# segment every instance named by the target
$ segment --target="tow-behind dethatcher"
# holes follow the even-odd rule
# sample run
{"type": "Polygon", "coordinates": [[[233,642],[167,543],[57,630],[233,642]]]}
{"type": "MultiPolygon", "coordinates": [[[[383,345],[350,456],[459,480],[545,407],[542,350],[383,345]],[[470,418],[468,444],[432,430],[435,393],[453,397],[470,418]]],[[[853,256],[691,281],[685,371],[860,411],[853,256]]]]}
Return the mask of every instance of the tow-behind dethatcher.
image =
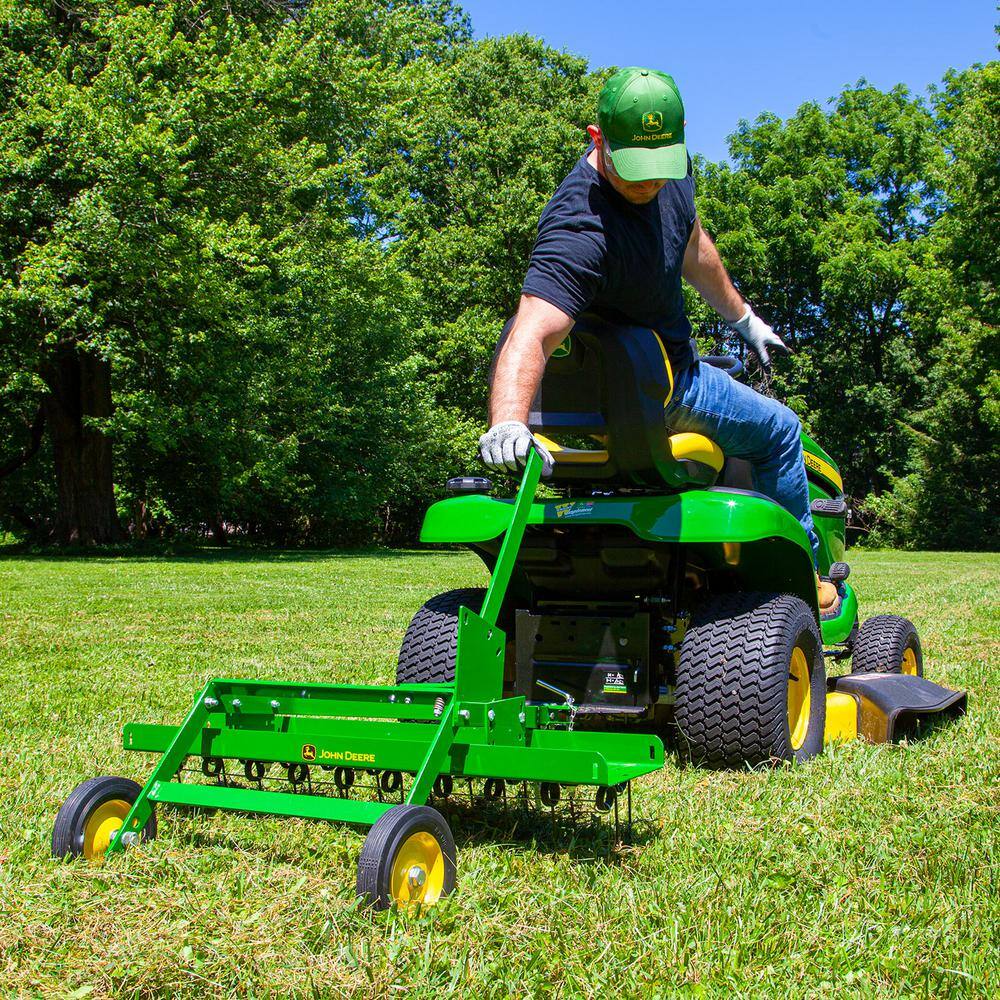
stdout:
{"type": "Polygon", "coordinates": [[[73,791],[56,816],[52,853],[100,858],[156,835],[155,806],[173,804],[371,825],[358,866],[357,893],[378,907],[435,902],[455,887],[457,849],[444,815],[427,803],[444,800],[459,782],[479,782],[484,799],[503,797],[507,788],[539,784],[541,803],[552,806],[567,789],[583,790],[599,811],[613,810],[629,782],[664,765],[664,740],[692,765],[744,768],[810,758],[831,738],[888,740],[911,734],[927,715],[962,711],[966,696],[924,681],[919,638],[906,619],[881,614],[858,628],[857,603],[843,558],[847,506],[836,465],[814,442],[803,436],[823,572],[837,584],[841,597],[837,615],[820,621],[809,544],[801,525],[777,504],[754,491],[746,469],[701,435],[665,433],[662,413],[673,386],[663,345],[653,331],[608,326],[590,319],[580,323],[549,363],[531,423],[556,456],[555,497],[535,503],[542,461],[531,454],[514,501],[489,498],[485,481],[472,477],[451,481],[459,495],[434,505],[425,516],[422,540],[468,544],[492,569],[488,588],[439,594],[417,612],[405,637],[392,687],[212,679],[205,686],[181,726],[130,724],[124,728],[124,748],[160,755],[143,785],[121,777],[90,778],[73,791]],[[854,673],[827,681],[825,663],[852,658],[854,673]]]}

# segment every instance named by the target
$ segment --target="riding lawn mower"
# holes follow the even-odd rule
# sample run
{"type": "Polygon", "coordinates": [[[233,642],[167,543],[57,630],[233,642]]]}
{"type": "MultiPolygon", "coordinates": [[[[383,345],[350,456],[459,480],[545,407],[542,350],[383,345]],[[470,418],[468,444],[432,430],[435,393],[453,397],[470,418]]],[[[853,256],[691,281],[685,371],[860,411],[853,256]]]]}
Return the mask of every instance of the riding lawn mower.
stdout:
{"type": "MultiPolygon", "coordinates": [[[[55,820],[53,855],[101,858],[156,836],[155,806],[172,804],[341,821],[371,826],[358,863],[357,894],[376,907],[433,903],[454,889],[457,863],[454,839],[441,808],[458,782],[476,783],[486,801],[517,787],[537,787],[542,804],[552,806],[570,790],[588,790],[598,811],[614,810],[632,780],[663,767],[666,746],[691,766],[746,769],[807,761],[828,742],[863,737],[879,743],[913,736],[931,720],[963,713],[967,696],[924,679],[920,641],[914,626],[902,616],[878,615],[861,623],[844,556],[848,503],[836,463],[806,434],[802,435],[812,512],[820,542],[820,573],[838,587],[837,612],[821,619],[811,547],[801,523],[774,501],[754,490],[749,464],[726,456],[704,435],[665,431],[663,414],[674,385],[663,341],[653,330],[612,325],[587,315],[550,357],[530,418],[530,428],[555,458],[549,497],[535,501],[543,460],[531,451],[514,499],[496,499],[486,478],[466,475],[448,481],[454,495],[429,507],[421,531],[422,542],[467,545],[491,571],[488,587],[440,593],[417,611],[403,639],[393,686],[368,686],[209,679],[181,725],[125,725],[124,748],[159,755],[144,784],[111,775],[86,780],[70,794],[55,820]]],[[[739,376],[733,359],[702,359],[739,376]]]]}

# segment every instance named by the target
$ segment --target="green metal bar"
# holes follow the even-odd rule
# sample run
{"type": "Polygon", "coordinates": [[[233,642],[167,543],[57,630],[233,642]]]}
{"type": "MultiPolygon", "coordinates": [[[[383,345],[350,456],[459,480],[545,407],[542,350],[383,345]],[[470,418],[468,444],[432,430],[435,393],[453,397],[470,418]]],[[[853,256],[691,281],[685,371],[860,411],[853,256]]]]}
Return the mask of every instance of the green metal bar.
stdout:
{"type": "Polygon", "coordinates": [[[456,729],[455,724],[455,703],[453,699],[444,709],[440,724],[414,780],[406,801],[410,804],[423,804],[428,800],[434,781],[440,772],[441,766],[446,759],[454,741],[456,729]]]}
{"type": "MultiPolygon", "coordinates": [[[[393,740],[418,746],[420,763],[437,727],[421,722],[396,722],[374,719],[357,719],[293,717],[281,720],[288,723],[278,731],[269,724],[257,727],[228,725],[225,719],[212,717],[206,726],[193,734],[189,753],[207,756],[220,756],[214,745],[223,737],[240,746],[239,757],[267,759],[266,755],[254,754],[252,740],[259,740],[277,748],[272,759],[286,761],[310,761],[310,755],[299,755],[303,745],[314,744],[318,751],[327,747],[331,752],[351,748],[356,740],[376,741],[393,740]]],[[[150,724],[127,724],[124,728],[124,749],[146,751],[155,748],[148,746],[148,734],[169,732],[172,736],[178,727],[150,724]]],[[[317,753],[316,763],[345,763],[341,759],[330,760],[317,753]]],[[[156,736],[153,741],[158,745],[164,737],[156,736]]]]}
{"type": "Polygon", "coordinates": [[[479,616],[489,624],[495,626],[510,580],[527,523],[532,502],[541,476],[543,461],[534,446],[529,452],[520,486],[514,502],[510,520],[491,577],[479,616]]]}
{"type": "Polygon", "coordinates": [[[412,685],[375,686],[361,685],[298,685],[285,682],[261,682],[249,680],[233,680],[214,678],[213,695],[219,703],[213,711],[220,716],[224,715],[237,724],[242,717],[254,715],[289,716],[336,716],[386,718],[434,718],[432,709],[437,696],[452,693],[453,685],[426,685],[421,690],[412,685]]]}
{"type": "Polygon", "coordinates": [[[150,789],[157,783],[173,776],[188,754],[188,747],[193,737],[204,725],[209,716],[210,706],[205,703],[211,696],[213,682],[209,681],[200,693],[184,721],[177,730],[175,736],[155,767],[117,832],[110,838],[106,854],[113,854],[123,849],[125,845],[122,835],[126,833],[138,833],[144,828],[152,812],[152,807],[149,802],[150,789]]]}
{"type": "MultiPolygon", "coordinates": [[[[306,763],[312,768],[341,766],[355,768],[417,772],[425,759],[438,729],[434,726],[418,723],[387,723],[365,720],[314,720],[298,720],[304,724],[287,733],[261,728],[206,727],[191,735],[187,753],[193,756],[256,760],[265,762],[306,763]]],[[[164,735],[149,726],[128,728],[125,743],[128,749],[154,750],[163,745],[164,735]]]]}
{"type": "MultiPolygon", "coordinates": [[[[431,769],[461,777],[502,777],[506,779],[588,784],[611,784],[661,769],[664,759],[663,743],[657,736],[647,734],[528,729],[526,746],[503,740],[503,728],[498,724],[493,730],[496,742],[490,743],[487,730],[464,722],[455,729],[453,739],[442,762],[431,761],[431,769]]],[[[330,763],[417,773],[427,760],[436,731],[429,725],[398,723],[377,724],[360,721],[355,723],[358,741],[330,743],[334,748],[346,746],[375,755],[375,763],[351,763],[343,760],[330,763]]],[[[308,739],[320,752],[324,747],[322,734],[291,734],[224,729],[190,733],[187,754],[236,758],[302,762],[301,748],[308,739]]],[[[178,730],[170,726],[136,725],[129,727],[135,738],[127,748],[157,753],[172,746],[178,730]]]]}
{"type": "Polygon", "coordinates": [[[173,782],[156,782],[151,790],[150,799],[158,803],[182,804],[211,809],[221,809],[347,822],[370,825],[375,823],[393,804],[324,796],[173,782]]]}

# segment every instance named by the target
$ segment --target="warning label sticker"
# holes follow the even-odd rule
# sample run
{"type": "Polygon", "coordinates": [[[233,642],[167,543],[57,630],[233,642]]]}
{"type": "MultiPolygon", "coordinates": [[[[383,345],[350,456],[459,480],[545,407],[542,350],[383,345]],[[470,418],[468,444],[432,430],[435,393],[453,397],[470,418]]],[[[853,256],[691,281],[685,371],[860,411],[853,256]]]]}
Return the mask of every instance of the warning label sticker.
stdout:
{"type": "Polygon", "coordinates": [[[625,676],[621,671],[611,671],[606,674],[603,690],[603,693],[618,694],[627,694],[627,688],[625,676]]]}

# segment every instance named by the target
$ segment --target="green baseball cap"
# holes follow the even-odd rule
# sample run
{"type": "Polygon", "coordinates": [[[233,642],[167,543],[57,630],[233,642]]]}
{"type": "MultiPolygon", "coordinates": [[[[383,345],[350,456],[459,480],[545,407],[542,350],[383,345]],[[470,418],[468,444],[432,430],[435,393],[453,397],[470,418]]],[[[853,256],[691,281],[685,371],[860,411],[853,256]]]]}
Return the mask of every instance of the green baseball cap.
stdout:
{"type": "Polygon", "coordinates": [[[688,157],[684,137],[684,108],[677,86],[671,76],[655,70],[639,67],[626,67],[615,73],[605,84],[600,95],[598,107],[598,124],[607,143],[614,167],[623,180],[633,182],[657,179],[681,179],[688,174],[688,157]]]}

